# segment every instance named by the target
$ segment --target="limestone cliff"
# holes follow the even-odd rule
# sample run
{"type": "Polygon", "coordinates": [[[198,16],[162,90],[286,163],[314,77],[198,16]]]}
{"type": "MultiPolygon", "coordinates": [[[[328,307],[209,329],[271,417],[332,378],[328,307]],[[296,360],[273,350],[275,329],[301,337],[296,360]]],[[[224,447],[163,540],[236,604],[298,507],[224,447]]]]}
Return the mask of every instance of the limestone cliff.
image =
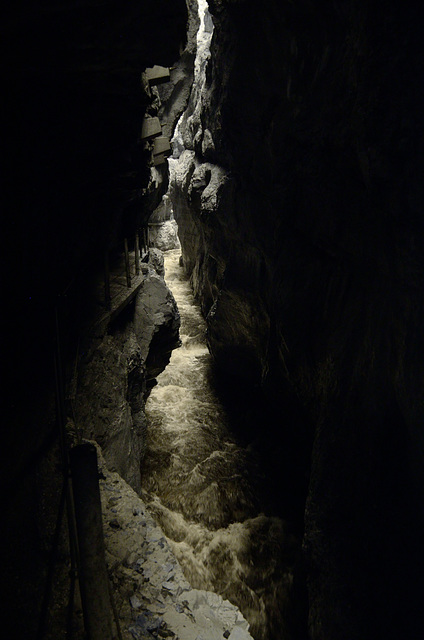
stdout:
{"type": "Polygon", "coordinates": [[[422,551],[419,541],[423,518],[416,512],[423,499],[424,473],[422,422],[424,381],[422,332],[424,301],[423,191],[419,177],[423,172],[422,123],[423,91],[416,81],[422,76],[424,55],[417,12],[397,1],[297,3],[210,0],[215,29],[199,107],[181,133],[186,148],[179,160],[171,192],[180,233],[184,263],[207,318],[210,348],[221,368],[269,391],[270,438],[287,430],[278,400],[288,384],[308,410],[315,433],[305,520],[304,545],[310,601],[310,632],[313,640],[420,636],[423,624],[417,595],[422,581],[422,551]]]}

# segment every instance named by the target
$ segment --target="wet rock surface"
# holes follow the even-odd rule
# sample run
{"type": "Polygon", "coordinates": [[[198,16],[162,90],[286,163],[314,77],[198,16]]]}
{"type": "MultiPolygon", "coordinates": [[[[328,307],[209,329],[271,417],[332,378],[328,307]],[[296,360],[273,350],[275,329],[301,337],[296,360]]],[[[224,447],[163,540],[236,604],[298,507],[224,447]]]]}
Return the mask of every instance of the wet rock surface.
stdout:
{"type": "Polygon", "coordinates": [[[177,640],[221,640],[225,637],[231,640],[251,640],[247,623],[236,607],[216,594],[208,591],[193,589],[186,580],[165,536],[147,510],[142,500],[122,479],[118,474],[108,471],[99,451],[102,478],[100,483],[107,564],[114,591],[120,626],[125,640],[147,640],[151,638],[173,638],[177,640]]]}
{"type": "Polygon", "coordinates": [[[102,445],[105,457],[110,467],[119,472],[135,490],[140,489],[140,479],[139,462],[143,454],[143,444],[146,421],[143,411],[143,398],[145,391],[145,371],[140,348],[133,333],[127,337],[122,335],[118,336],[106,335],[94,352],[89,362],[81,367],[78,389],[75,405],[75,413],[79,430],[87,438],[94,439],[102,445]]]}
{"type": "Polygon", "coordinates": [[[164,260],[163,253],[157,248],[152,247],[149,249],[148,264],[152,266],[154,270],[159,276],[163,277],[165,272],[164,265],[164,260]]]}
{"type": "MultiPolygon", "coordinates": [[[[172,350],[179,342],[179,316],[174,299],[163,279],[150,264],[142,263],[143,284],[135,299],[109,327],[109,332],[101,338],[97,338],[81,360],[78,373],[78,384],[74,407],[77,429],[84,437],[96,440],[101,446],[109,468],[115,470],[136,490],[140,490],[140,461],[143,457],[146,423],[144,405],[149,386],[166,365],[172,350]]],[[[152,250],[152,263],[159,269],[161,252],[152,250]]]]}
{"type": "Polygon", "coordinates": [[[142,356],[145,359],[148,381],[152,381],[164,368],[169,360],[172,349],[179,345],[179,328],[180,322],[178,310],[172,294],[166,285],[162,277],[152,269],[149,269],[142,294],[135,301],[134,330],[141,348],[142,356]]]}
{"type": "Polygon", "coordinates": [[[178,237],[178,228],[175,220],[167,220],[163,222],[151,223],[149,220],[149,234],[150,242],[161,251],[166,251],[178,248],[180,245],[178,237]]]}

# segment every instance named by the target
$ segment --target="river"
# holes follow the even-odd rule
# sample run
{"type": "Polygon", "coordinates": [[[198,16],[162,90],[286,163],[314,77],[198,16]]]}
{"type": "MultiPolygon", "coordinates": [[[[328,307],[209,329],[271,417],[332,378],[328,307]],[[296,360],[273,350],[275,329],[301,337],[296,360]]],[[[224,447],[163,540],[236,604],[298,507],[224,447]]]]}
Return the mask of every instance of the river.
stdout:
{"type": "Polygon", "coordinates": [[[250,630],[255,640],[284,640],[298,636],[293,634],[293,569],[299,557],[299,542],[282,519],[262,512],[264,481],[264,473],[257,455],[250,445],[240,444],[232,431],[230,421],[214,387],[213,363],[205,341],[206,325],[179,262],[180,249],[165,252],[165,279],[175,298],[181,315],[181,347],[173,351],[169,364],[159,376],[146,404],[148,422],[147,449],[142,471],[143,497],[169,540],[187,578],[193,587],[217,592],[238,606],[251,625],[250,630]]]}

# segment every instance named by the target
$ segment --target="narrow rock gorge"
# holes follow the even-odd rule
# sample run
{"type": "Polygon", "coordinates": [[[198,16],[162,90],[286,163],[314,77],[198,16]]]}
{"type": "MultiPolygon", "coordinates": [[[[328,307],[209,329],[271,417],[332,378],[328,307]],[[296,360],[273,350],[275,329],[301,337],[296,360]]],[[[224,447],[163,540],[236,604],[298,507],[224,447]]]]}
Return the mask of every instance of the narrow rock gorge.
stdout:
{"type": "MultiPolygon", "coordinates": [[[[309,633],[312,638],[418,637],[422,622],[418,604],[422,572],[422,501],[423,497],[421,405],[423,374],[420,363],[422,310],[422,189],[416,179],[422,167],[422,91],[415,83],[422,70],[423,52],[416,28],[418,16],[393,2],[383,8],[379,3],[325,3],[318,8],[309,3],[237,2],[210,0],[214,32],[200,105],[181,126],[183,148],[170,189],[182,245],[183,262],[207,320],[209,348],[227,385],[245,386],[244,400],[259,396],[264,405],[262,429],[268,430],[272,448],[280,448],[281,464],[287,464],[285,449],[299,452],[299,442],[306,448],[296,463],[308,465],[308,446],[312,445],[305,514],[304,551],[309,597],[309,633]],[[294,396],[307,411],[303,421],[284,410],[287,396],[294,396]]],[[[280,492],[288,493],[294,479],[301,498],[305,474],[289,474],[280,492]]]]}
{"type": "MultiPolygon", "coordinates": [[[[187,619],[205,620],[205,606],[216,607],[218,631],[228,638],[247,637],[247,625],[231,604],[191,588],[177,566],[178,542],[164,539],[139,499],[143,469],[153,475],[142,480],[149,491],[154,483],[155,451],[147,445],[146,399],[179,342],[179,312],[165,281],[160,248],[167,248],[177,223],[183,271],[203,315],[214,389],[228,416],[232,437],[261,464],[261,511],[275,523],[275,556],[269,566],[284,566],[287,549],[278,544],[280,522],[299,555],[290,605],[282,604],[284,622],[271,630],[274,638],[301,640],[417,639],[423,635],[424,516],[423,401],[424,245],[423,212],[423,38],[419,7],[394,0],[349,0],[297,1],[210,0],[199,18],[196,0],[70,2],[51,1],[12,7],[1,26],[8,57],[2,68],[7,113],[5,120],[6,181],[2,242],[5,321],[2,352],[5,407],[2,447],[2,580],[11,638],[36,637],[64,473],[59,456],[58,424],[66,422],[70,445],[82,439],[96,440],[104,473],[101,482],[108,561],[115,556],[113,582],[129,639],[162,635],[172,627],[153,618],[165,603],[187,619]],[[172,138],[172,157],[155,162],[151,143],[142,138],[144,117],[159,118],[162,136],[172,138]],[[127,293],[126,306],[112,307],[100,291],[109,271],[127,293]],[[158,64],[171,69],[169,82],[150,88],[144,71],[158,64]],[[138,268],[125,283],[125,251],[133,263],[149,228],[152,248],[142,247],[138,268]],[[161,568],[153,585],[140,555],[142,547],[153,554],[161,568]],[[61,356],[66,387],[65,414],[58,381],[58,352],[61,356]],[[164,596],[171,572],[182,591],[164,596]],[[119,535],[129,544],[117,551],[119,535]]],[[[55,584],[57,600],[65,607],[68,586],[62,576],[55,584]]],[[[66,570],[68,550],[64,532],[56,559],[66,570]]],[[[259,553],[248,558],[254,582],[259,553]]],[[[49,637],[66,637],[66,622],[49,637]]],[[[156,502],[156,517],[170,507],[156,502]]],[[[181,640],[187,631],[175,621],[181,640]]]]}

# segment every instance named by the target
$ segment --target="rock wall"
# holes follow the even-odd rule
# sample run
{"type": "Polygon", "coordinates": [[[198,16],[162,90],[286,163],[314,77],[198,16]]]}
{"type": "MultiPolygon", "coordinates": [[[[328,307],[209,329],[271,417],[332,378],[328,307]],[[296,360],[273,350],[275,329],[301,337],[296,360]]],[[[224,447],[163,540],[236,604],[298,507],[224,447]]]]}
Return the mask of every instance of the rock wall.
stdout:
{"type": "MultiPolygon", "coordinates": [[[[35,421],[35,410],[28,417],[28,408],[37,404],[39,398],[54,388],[53,347],[55,336],[55,308],[67,306],[72,310],[64,322],[69,324],[72,340],[83,318],[92,312],[92,282],[103,274],[104,251],[123,249],[123,237],[132,238],[160,201],[168,182],[167,164],[150,169],[147,155],[140,141],[141,125],[146,111],[158,111],[160,104],[146,92],[141,79],[143,70],[155,64],[172,65],[186,45],[188,12],[185,0],[129,2],[123,7],[114,0],[77,3],[66,0],[53,0],[42,4],[29,2],[12,7],[1,28],[9,63],[2,66],[2,82],[8,88],[4,121],[5,188],[2,192],[5,215],[2,222],[3,294],[8,303],[2,355],[8,375],[5,381],[8,419],[11,424],[6,445],[13,453],[4,462],[5,475],[21,473],[23,464],[8,464],[22,449],[22,441],[28,444],[26,459],[43,448],[43,441],[51,428],[44,424],[45,401],[35,421]]],[[[68,351],[68,337],[63,330],[61,338],[65,358],[75,356],[68,351]]]]}
{"type": "Polygon", "coordinates": [[[181,134],[186,147],[179,160],[171,193],[181,241],[184,264],[207,317],[210,348],[222,370],[266,391],[273,425],[267,424],[275,445],[286,426],[279,401],[289,385],[306,408],[315,431],[306,508],[304,546],[310,602],[310,638],[330,640],[421,635],[423,622],[418,594],[422,588],[423,555],[420,540],[424,480],[422,395],[424,382],[422,330],[424,305],[423,189],[419,178],[423,169],[422,86],[423,47],[417,10],[398,1],[294,3],[240,1],[210,0],[215,30],[199,108],[181,134]]]}
{"type": "Polygon", "coordinates": [[[143,210],[143,190],[148,184],[150,172],[142,146],[138,144],[144,114],[154,103],[142,85],[141,75],[145,67],[157,64],[172,65],[185,45],[187,10],[185,0],[170,3],[161,1],[129,2],[124,8],[114,1],[76,3],[54,0],[38,6],[26,1],[22,10],[13,10],[4,26],[5,41],[9,49],[10,64],[3,69],[10,88],[7,99],[9,136],[11,147],[9,155],[10,188],[20,213],[14,218],[7,241],[20,239],[22,262],[14,259],[15,275],[25,283],[25,292],[50,290],[56,293],[55,285],[66,285],[73,269],[80,268],[88,250],[116,241],[117,237],[136,228],[137,217],[143,210]],[[18,190],[19,180],[26,185],[26,189],[18,190]]]}
{"type": "Polygon", "coordinates": [[[80,436],[98,442],[100,446],[109,469],[117,472],[138,493],[141,488],[140,467],[143,461],[145,445],[146,419],[144,411],[145,401],[157,375],[166,367],[172,350],[179,344],[179,315],[175,301],[164,280],[151,265],[143,264],[143,284],[135,299],[110,325],[106,334],[92,341],[87,352],[79,362],[74,411],[75,426],[80,436]]]}
{"type": "Polygon", "coordinates": [[[190,96],[194,73],[194,63],[197,47],[196,37],[199,25],[198,6],[198,0],[186,0],[188,17],[187,28],[187,38],[186,45],[180,56],[173,63],[171,81],[158,87],[158,93],[161,101],[160,114],[161,121],[164,125],[163,132],[170,138],[172,138],[177,121],[186,108],[189,100],[190,96]]]}
{"type": "MultiPolygon", "coordinates": [[[[65,320],[62,316],[60,341],[65,365],[74,359],[80,325],[93,313],[93,285],[102,277],[104,252],[118,241],[122,252],[122,238],[132,235],[159,202],[168,183],[167,165],[151,172],[139,137],[145,111],[154,107],[141,82],[142,70],[155,64],[172,65],[186,45],[187,6],[185,0],[131,0],[123,5],[115,0],[86,1],[52,0],[40,3],[24,1],[10,6],[0,28],[7,61],[1,68],[2,85],[7,88],[3,108],[3,132],[4,187],[2,191],[2,293],[6,306],[2,339],[4,429],[2,445],[1,483],[4,504],[1,551],[1,591],[9,597],[3,602],[10,618],[3,623],[15,637],[35,637],[62,481],[55,464],[50,463],[58,435],[54,377],[55,309],[65,310],[65,320]],[[40,468],[48,466],[49,481],[40,482],[40,468]]],[[[119,380],[125,380],[125,355],[120,353],[119,380]]],[[[130,422],[128,405],[125,418],[130,422]]]]}
{"type": "Polygon", "coordinates": [[[185,640],[196,640],[201,637],[211,640],[220,640],[224,637],[230,640],[252,640],[247,622],[236,607],[213,592],[192,588],[186,579],[166,537],[151,516],[142,500],[128,486],[117,473],[111,473],[98,450],[102,479],[100,483],[107,563],[114,590],[115,604],[118,611],[121,630],[124,640],[140,639],[158,636],[168,638],[178,637],[185,640]]]}
{"type": "Polygon", "coordinates": [[[149,240],[150,244],[162,251],[166,251],[179,248],[180,245],[178,237],[178,229],[177,224],[173,218],[172,220],[168,220],[162,223],[149,223],[149,240]]]}

